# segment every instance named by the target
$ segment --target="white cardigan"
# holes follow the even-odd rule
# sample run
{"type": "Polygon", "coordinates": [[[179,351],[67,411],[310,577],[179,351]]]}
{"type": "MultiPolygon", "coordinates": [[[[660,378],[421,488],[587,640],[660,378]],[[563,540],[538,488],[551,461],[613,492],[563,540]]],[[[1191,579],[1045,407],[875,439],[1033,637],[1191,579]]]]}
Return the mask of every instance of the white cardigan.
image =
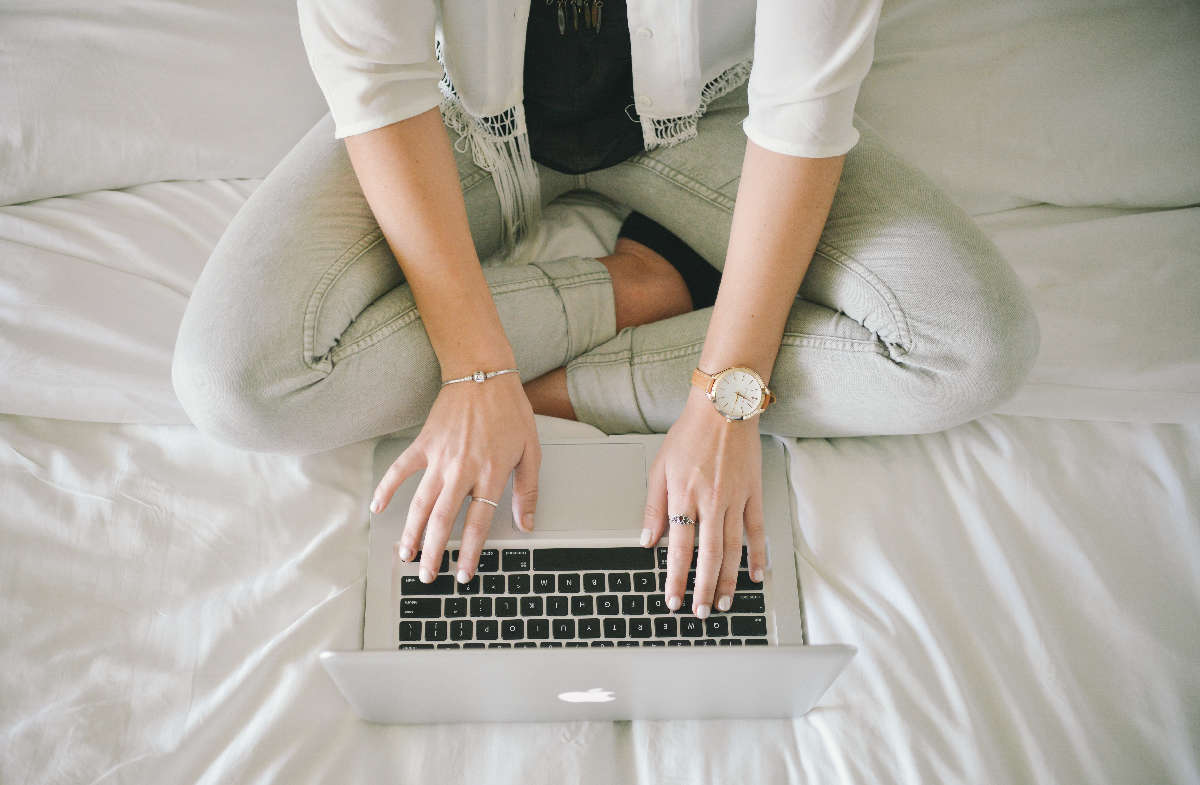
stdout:
{"type": "MultiPolygon", "coordinates": [[[[634,92],[646,149],[683,142],[696,134],[696,122],[711,101],[748,80],[748,115],[742,123],[745,134],[759,146],[790,156],[827,157],[846,153],[860,138],[851,121],[861,83],[871,66],[881,0],[650,0],[627,0],[634,92]]],[[[536,168],[529,157],[522,100],[524,49],[529,3],[546,0],[298,0],[300,31],[313,73],[328,103],[338,140],[411,117],[439,105],[448,124],[471,143],[475,162],[494,174],[505,218],[507,246],[538,219],[536,168]]]]}

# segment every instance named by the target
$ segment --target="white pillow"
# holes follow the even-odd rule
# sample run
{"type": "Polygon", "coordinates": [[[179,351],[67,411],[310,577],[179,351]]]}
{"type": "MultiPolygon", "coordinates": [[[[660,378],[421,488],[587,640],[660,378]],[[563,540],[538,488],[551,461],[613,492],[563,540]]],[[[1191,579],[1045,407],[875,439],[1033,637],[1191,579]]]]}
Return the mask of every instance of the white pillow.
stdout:
{"type": "Polygon", "coordinates": [[[1042,202],[1072,206],[1174,207],[1200,203],[1200,2],[1147,3],[1141,0],[1098,3],[1093,0],[970,0],[889,0],[884,7],[877,38],[875,62],[859,94],[858,113],[904,158],[922,169],[973,215],[1042,202]]]}
{"type": "Polygon", "coordinates": [[[327,110],[308,65],[299,33],[294,0],[186,0],[109,3],[78,0],[9,0],[0,7],[0,204],[171,179],[262,178],[327,110]]]}

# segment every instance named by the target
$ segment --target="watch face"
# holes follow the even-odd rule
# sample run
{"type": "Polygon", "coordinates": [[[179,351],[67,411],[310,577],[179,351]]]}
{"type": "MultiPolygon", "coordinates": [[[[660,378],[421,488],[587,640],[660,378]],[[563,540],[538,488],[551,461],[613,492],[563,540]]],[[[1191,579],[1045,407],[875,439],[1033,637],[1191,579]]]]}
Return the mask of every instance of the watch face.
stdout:
{"type": "Polygon", "coordinates": [[[727,418],[740,419],[749,416],[760,408],[763,396],[761,382],[752,374],[742,369],[733,369],[718,376],[712,388],[713,401],[718,411],[727,418]]]}

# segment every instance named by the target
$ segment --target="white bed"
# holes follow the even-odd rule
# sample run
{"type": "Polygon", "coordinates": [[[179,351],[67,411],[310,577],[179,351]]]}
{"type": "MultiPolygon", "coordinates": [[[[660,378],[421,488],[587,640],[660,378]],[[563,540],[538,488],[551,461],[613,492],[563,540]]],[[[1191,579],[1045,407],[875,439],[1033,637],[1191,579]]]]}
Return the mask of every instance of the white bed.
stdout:
{"type": "MultiPolygon", "coordinates": [[[[786,441],[799,512],[797,555],[812,640],[854,643],[860,652],[815,711],[800,720],[382,728],[357,721],[318,665],[316,653],[359,643],[372,441],[302,458],[243,453],[205,438],[186,422],[170,388],[170,350],[190,287],[222,229],[270,166],[324,109],[298,49],[291,1],[255,0],[246,26],[215,1],[139,5],[140,38],[123,15],[63,1],[11,3],[0,9],[0,72],[23,77],[1,83],[0,143],[0,249],[0,747],[0,783],[486,782],[491,783],[1021,783],[1200,782],[1200,259],[1200,45],[1200,14],[1192,4],[975,3],[970,14],[945,1],[911,0],[886,5],[874,69],[859,100],[862,117],[954,194],[1005,251],[1032,293],[1043,329],[1043,351],[1027,386],[998,413],[937,435],[786,441]],[[268,69],[249,69],[251,38],[266,31],[268,69]],[[30,56],[52,36],[62,54],[33,69],[30,56]],[[61,113],[84,104],[97,111],[72,125],[61,113]]],[[[577,196],[552,207],[537,254],[602,253],[617,225],[604,203],[577,196]]],[[[542,434],[591,433],[590,426],[539,417],[542,434]]]]}

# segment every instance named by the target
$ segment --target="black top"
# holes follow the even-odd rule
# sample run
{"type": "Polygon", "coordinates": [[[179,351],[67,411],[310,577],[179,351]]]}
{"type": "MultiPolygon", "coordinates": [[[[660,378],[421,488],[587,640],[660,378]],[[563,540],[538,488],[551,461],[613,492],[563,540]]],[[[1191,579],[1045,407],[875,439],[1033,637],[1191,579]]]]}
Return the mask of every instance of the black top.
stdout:
{"type": "Polygon", "coordinates": [[[587,17],[598,3],[589,0],[560,0],[566,33],[559,32],[559,0],[530,0],[524,63],[524,106],[533,160],[563,173],[576,174],[612,166],[643,150],[642,132],[634,105],[630,42],[625,0],[603,1],[598,32],[587,17]],[[574,26],[578,7],[578,29],[574,26]]]}

